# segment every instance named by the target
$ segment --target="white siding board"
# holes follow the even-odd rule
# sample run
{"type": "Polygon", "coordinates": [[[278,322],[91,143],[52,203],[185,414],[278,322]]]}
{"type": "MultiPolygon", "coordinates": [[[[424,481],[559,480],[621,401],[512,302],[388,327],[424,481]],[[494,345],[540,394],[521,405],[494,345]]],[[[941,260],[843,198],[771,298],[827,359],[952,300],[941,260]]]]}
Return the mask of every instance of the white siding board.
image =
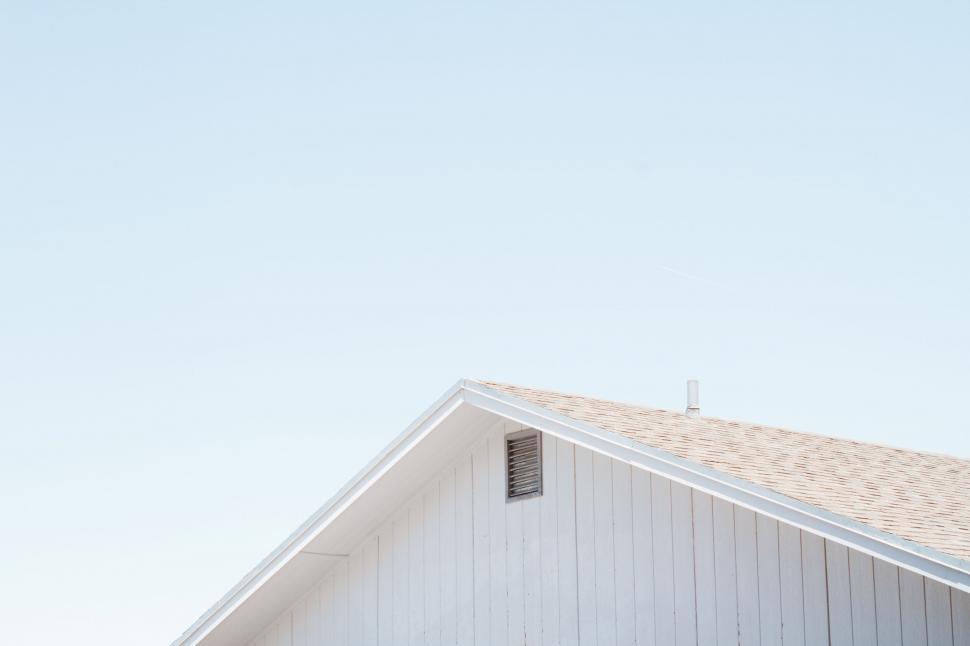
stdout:
{"type": "Polygon", "coordinates": [[[738,615],[738,643],[742,646],[758,646],[760,642],[758,552],[756,521],[756,513],[745,508],[735,506],[735,526],[738,615]]]}
{"type": "Polygon", "coordinates": [[[712,511],[714,534],[715,597],[716,609],[716,645],[721,646],[738,645],[738,617],[734,506],[723,499],[714,498],[712,502],[712,511]]]}
{"type": "Polygon", "coordinates": [[[801,531],[802,569],[803,596],[805,627],[805,642],[807,646],[823,646],[829,644],[827,581],[825,547],[824,539],[814,534],[801,531]]]}
{"type": "Polygon", "coordinates": [[[653,646],[657,643],[655,639],[654,602],[654,564],[653,549],[651,476],[649,472],[635,467],[631,474],[631,495],[633,546],[633,558],[636,646],[653,646]]]}
{"type": "Polygon", "coordinates": [[[524,573],[524,644],[542,644],[542,605],[541,536],[541,520],[538,498],[531,498],[521,502],[523,514],[524,548],[525,552],[524,573]]]}
{"type": "Polygon", "coordinates": [[[393,522],[392,537],[393,544],[392,551],[392,626],[393,630],[392,639],[393,646],[407,646],[409,642],[410,614],[409,603],[410,599],[409,576],[409,515],[406,511],[393,522]]]}
{"type": "Polygon", "coordinates": [[[440,481],[439,501],[440,507],[440,557],[441,640],[442,646],[457,646],[457,592],[458,588],[456,556],[456,547],[455,468],[448,468],[440,481]]]}
{"type": "Polygon", "coordinates": [[[557,461],[556,481],[558,490],[557,503],[557,529],[559,584],[559,627],[560,643],[564,646],[577,646],[579,642],[578,623],[578,575],[576,530],[575,467],[573,443],[559,440],[556,445],[557,461]]]}
{"type": "Polygon", "coordinates": [[[901,616],[901,624],[902,642],[904,646],[927,646],[926,606],[924,588],[923,577],[905,569],[898,569],[901,616]]]}
{"type": "Polygon", "coordinates": [[[592,454],[589,449],[577,446],[575,450],[575,461],[576,531],[579,641],[580,646],[597,644],[596,620],[595,541],[593,499],[593,475],[592,454]]]}
{"type": "Polygon", "coordinates": [[[781,644],[782,632],[778,522],[757,513],[756,522],[758,560],[758,582],[759,616],[761,627],[761,646],[777,646],[781,644]]]}
{"type": "Polygon", "coordinates": [[[419,498],[411,507],[409,511],[409,553],[408,557],[409,569],[408,576],[409,630],[410,638],[408,643],[412,646],[420,646],[425,643],[424,627],[425,613],[424,546],[424,513],[423,499],[419,498]]]}
{"type": "Polygon", "coordinates": [[[365,645],[379,644],[379,595],[380,580],[378,560],[379,556],[379,537],[375,536],[363,544],[361,552],[362,558],[362,601],[363,605],[362,628],[362,640],[365,645]]]}
{"type": "Polygon", "coordinates": [[[356,549],[350,555],[348,561],[348,606],[347,615],[348,619],[347,634],[347,643],[351,646],[363,646],[363,620],[364,616],[363,605],[363,591],[362,550],[356,549]]]}
{"type": "Polygon", "coordinates": [[[635,619],[636,607],[633,560],[632,501],[631,466],[618,462],[612,463],[613,488],[613,510],[615,569],[616,643],[632,645],[636,643],[636,632],[635,619]]]}
{"type": "Polygon", "coordinates": [[[441,628],[440,624],[441,610],[440,593],[441,589],[440,572],[440,519],[439,484],[436,480],[423,498],[424,536],[423,572],[424,576],[424,633],[426,646],[441,646],[441,628]]]}
{"type": "Polygon", "coordinates": [[[955,589],[951,589],[951,609],[953,624],[953,633],[955,646],[970,646],[970,594],[955,589]]]}
{"type": "Polygon", "coordinates": [[[508,644],[522,644],[525,640],[525,591],[524,576],[525,564],[523,522],[523,501],[520,501],[506,505],[507,555],[507,573],[506,578],[508,586],[508,644]]]}
{"type": "Polygon", "coordinates": [[[323,646],[321,630],[320,599],[319,587],[314,587],[307,596],[306,601],[306,630],[308,646],[323,646]]]}
{"type": "Polygon", "coordinates": [[[541,548],[540,553],[542,576],[542,645],[547,646],[557,646],[560,642],[559,619],[559,570],[560,562],[558,544],[558,497],[559,487],[557,479],[558,451],[557,438],[546,434],[542,438],[542,459],[543,493],[540,499],[541,530],[541,548]]]}
{"type": "Polygon", "coordinates": [[[292,612],[288,611],[283,613],[278,625],[278,635],[277,640],[278,646],[292,646],[292,634],[293,630],[292,623],[292,612]]]}
{"type": "Polygon", "coordinates": [[[805,630],[803,589],[801,533],[799,529],[780,522],[778,530],[781,595],[782,641],[785,646],[802,646],[805,642],[805,630]]]}
{"type": "Polygon", "coordinates": [[[378,628],[377,633],[379,646],[387,646],[393,644],[393,605],[394,597],[392,568],[393,564],[393,538],[392,525],[388,524],[381,531],[378,538],[378,605],[378,628]]]}
{"type": "Polygon", "coordinates": [[[488,443],[484,442],[472,452],[472,504],[474,533],[474,644],[490,645],[490,540],[489,515],[490,509],[489,500],[488,443]]]}
{"type": "Polygon", "coordinates": [[[697,646],[696,621],[696,611],[693,528],[691,488],[679,483],[671,483],[671,502],[674,578],[675,626],[675,642],[677,646],[697,646]]]}
{"type": "Polygon", "coordinates": [[[327,645],[334,645],[334,592],[333,579],[332,575],[324,579],[320,587],[321,613],[321,630],[322,642],[327,645]]]}
{"type": "Polygon", "coordinates": [[[898,568],[880,559],[873,559],[873,571],[875,602],[875,613],[877,642],[879,646],[902,646],[902,634],[900,608],[900,597],[898,568]]]}
{"type": "Polygon", "coordinates": [[[697,644],[712,645],[717,644],[716,587],[714,555],[713,498],[708,494],[693,489],[692,495],[694,556],[697,644]]]}
{"type": "Polygon", "coordinates": [[[832,646],[852,646],[853,642],[852,623],[852,613],[848,556],[848,548],[826,539],[825,546],[828,597],[830,639],[832,646]]]}
{"type": "Polygon", "coordinates": [[[456,643],[463,645],[473,644],[475,639],[474,601],[476,565],[474,554],[474,532],[473,485],[472,460],[467,457],[460,461],[456,469],[456,502],[455,506],[456,528],[456,580],[457,590],[456,643]]]}
{"type": "Polygon", "coordinates": [[[654,573],[655,629],[655,640],[657,644],[667,646],[675,644],[675,625],[673,552],[671,518],[671,481],[654,474],[651,476],[653,556],[654,573]]]}
{"type": "Polygon", "coordinates": [[[945,585],[925,578],[925,589],[927,634],[928,643],[932,646],[953,646],[952,616],[949,590],[945,585]]]}
{"type": "Polygon", "coordinates": [[[873,578],[872,557],[854,550],[849,550],[849,566],[851,595],[851,608],[854,644],[876,644],[875,596],[873,578]]]}
{"type": "Polygon", "coordinates": [[[508,641],[508,622],[506,572],[505,515],[506,517],[505,451],[504,425],[500,425],[489,434],[488,442],[489,454],[489,498],[490,568],[490,611],[491,623],[489,645],[494,646],[503,646],[508,641]]]}
{"type": "Polygon", "coordinates": [[[593,503],[596,599],[596,631],[598,644],[616,644],[616,595],[615,584],[612,492],[613,487],[612,474],[612,459],[600,453],[593,453],[593,503]]]}
{"type": "Polygon", "coordinates": [[[346,559],[335,566],[334,581],[334,596],[333,600],[334,608],[334,630],[333,643],[337,646],[343,646],[347,645],[348,601],[347,564],[346,559]]]}
{"type": "Polygon", "coordinates": [[[306,600],[304,599],[293,606],[292,611],[292,642],[293,646],[307,646],[306,600]]]}

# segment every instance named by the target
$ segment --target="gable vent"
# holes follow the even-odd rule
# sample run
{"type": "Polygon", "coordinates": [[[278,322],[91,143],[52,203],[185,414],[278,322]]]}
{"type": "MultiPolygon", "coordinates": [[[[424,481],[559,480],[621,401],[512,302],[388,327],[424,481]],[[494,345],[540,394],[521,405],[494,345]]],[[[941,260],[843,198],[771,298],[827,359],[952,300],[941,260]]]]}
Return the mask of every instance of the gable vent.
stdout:
{"type": "Polygon", "coordinates": [[[541,433],[533,429],[506,435],[507,500],[512,501],[541,495],[542,491],[541,456],[541,433]]]}

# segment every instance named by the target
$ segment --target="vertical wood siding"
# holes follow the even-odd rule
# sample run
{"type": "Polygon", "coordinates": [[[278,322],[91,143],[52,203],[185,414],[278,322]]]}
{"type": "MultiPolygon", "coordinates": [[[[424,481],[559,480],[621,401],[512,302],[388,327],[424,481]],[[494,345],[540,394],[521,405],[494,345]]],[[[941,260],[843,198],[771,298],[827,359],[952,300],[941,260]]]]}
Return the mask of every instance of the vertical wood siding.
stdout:
{"type": "Polygon", "coordinates": [[[543,436],[543,496],[508,504],[505,499],[504,435],[521,429],[512,423],[500,423],[388,520],[250,644],[254,646],[443,646],[474,644],[521,646],[733,645],[970,646],[970,596],[785,524],[553,437],[543,436]]]}

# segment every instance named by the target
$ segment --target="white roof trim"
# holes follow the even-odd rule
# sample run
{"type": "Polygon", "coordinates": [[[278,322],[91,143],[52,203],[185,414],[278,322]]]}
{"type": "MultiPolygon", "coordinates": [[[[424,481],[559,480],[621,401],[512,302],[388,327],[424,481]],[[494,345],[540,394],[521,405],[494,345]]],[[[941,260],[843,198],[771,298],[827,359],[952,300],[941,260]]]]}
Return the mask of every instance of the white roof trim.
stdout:
{"type": "Polygon", "coordinates": [[[761,486],[690,461],[490,388],[478,382],[461,379],[420,416],[349,482],[176,640],[171,646],[196,646],[320,533],[401,458],[464,402],[655,473],[832,540],[961,590],[970,592],[970,563],[777,493],[761,486]]]}

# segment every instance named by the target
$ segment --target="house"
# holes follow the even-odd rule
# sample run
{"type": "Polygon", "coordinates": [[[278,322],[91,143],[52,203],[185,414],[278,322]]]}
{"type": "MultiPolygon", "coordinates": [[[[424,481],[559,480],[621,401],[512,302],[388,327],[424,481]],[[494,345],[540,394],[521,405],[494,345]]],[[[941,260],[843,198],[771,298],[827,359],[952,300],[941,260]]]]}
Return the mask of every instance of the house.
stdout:
{"type": "Polygon", "coordinates": [[[494,383],[464,380],[452,387],[385,450],[176,641],[179,646],[446,645],[450,644],[743,645],[970,645],[970,460],[699,416],[693,402],[686,414],[494,383]]]}

